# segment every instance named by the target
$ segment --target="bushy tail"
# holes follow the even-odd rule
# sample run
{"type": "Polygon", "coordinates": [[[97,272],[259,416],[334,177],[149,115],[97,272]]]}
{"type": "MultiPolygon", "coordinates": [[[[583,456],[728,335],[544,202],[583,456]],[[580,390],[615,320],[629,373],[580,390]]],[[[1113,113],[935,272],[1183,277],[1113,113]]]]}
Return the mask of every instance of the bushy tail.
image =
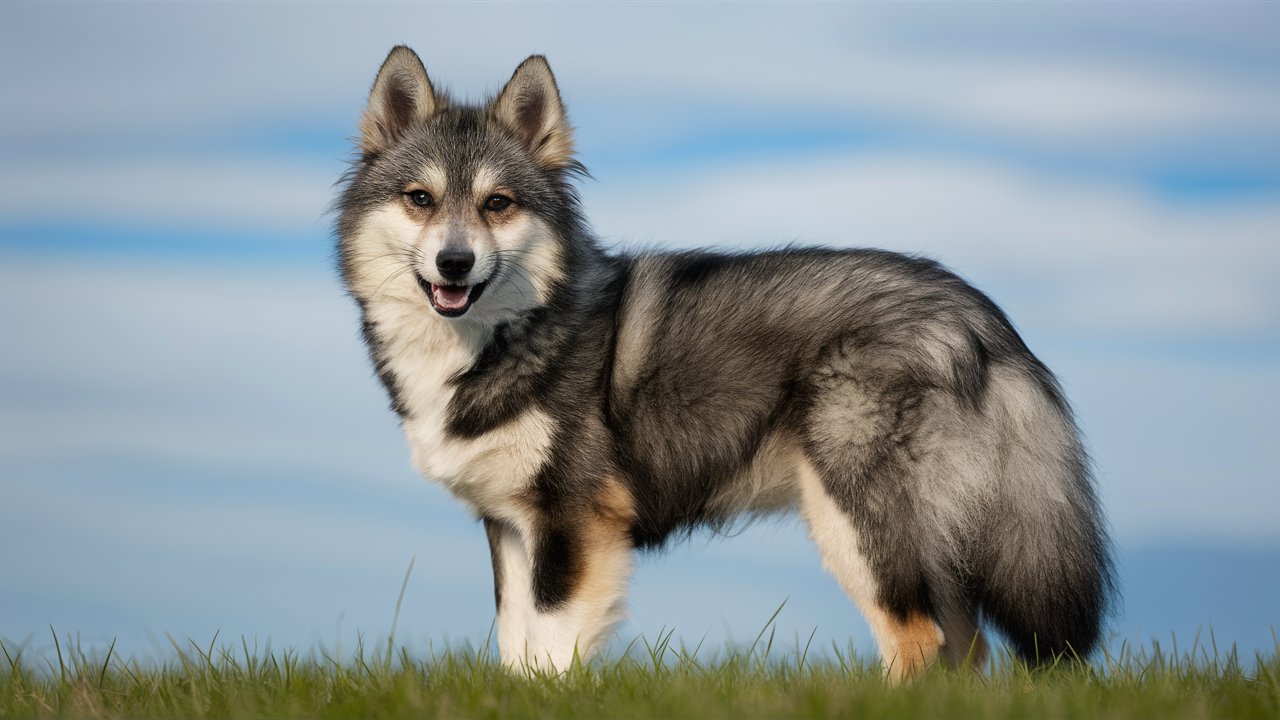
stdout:
{"type": "Polygon", "coordinates": [[[1021,658],[1036,665],[1063,655],[1088,656],[1097,645],[1114,589],[1109,542],[1078,431],[1054,378],[1040,365],[1008,375],[992,387],[1002,408],[1006,462],[994,515],[990,518],[979,595],[984,617],[1004,635],[1021,658]]]}

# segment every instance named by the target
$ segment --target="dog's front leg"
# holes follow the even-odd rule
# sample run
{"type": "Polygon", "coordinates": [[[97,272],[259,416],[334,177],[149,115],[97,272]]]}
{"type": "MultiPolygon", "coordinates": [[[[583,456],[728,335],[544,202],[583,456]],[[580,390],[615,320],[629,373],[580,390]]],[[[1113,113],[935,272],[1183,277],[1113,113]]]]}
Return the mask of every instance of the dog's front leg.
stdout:
{"type": "Polygon", "coordinates": [[[629,505],[596,504],[568,511],[560,507],[556,517],[536,517],[520,526],[504,521],[485,519],[494,565],[499,650],[503,663],[511,667],[527,667],[561,672],[569,668],[575,657],[585,662],[606,640],[625,613],[625,593],[632,566],[629,505]]]}
{"type": "Polygon", "coordinates": [[[509,523],[485,517],[484,524],[490,547],[493,570],[498,648],[502,662],[509,667],[521,666],[527,653],[529,624],[534,615],[532,599],[532,563],[524,541],[519,530],[509,523]]]}

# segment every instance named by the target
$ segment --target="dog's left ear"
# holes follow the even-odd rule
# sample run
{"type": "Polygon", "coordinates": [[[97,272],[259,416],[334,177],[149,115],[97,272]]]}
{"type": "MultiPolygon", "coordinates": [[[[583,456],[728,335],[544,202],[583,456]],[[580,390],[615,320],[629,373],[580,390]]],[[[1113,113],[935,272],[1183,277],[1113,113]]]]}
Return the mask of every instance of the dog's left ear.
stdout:
{"type": "Polygon", "coordinates": [[[446,100],[435,92],[420,58],[414,51],[406,46],[396,46],[390,51],[375,80],[361,124],[360,147],[366,159],[379,154],[397,144],[414,125],[425,121],[444,108],[446,100]]]}
{"type": "Polygon", "coordinates": [[[498,119],[509,128],[543,166],[562,169],[571,163],[573,153],[572,134],[554,77],[544,56],[534,55],[525,60],[516,70],[512,77],[490,105],[491,110],[498,119]]]}

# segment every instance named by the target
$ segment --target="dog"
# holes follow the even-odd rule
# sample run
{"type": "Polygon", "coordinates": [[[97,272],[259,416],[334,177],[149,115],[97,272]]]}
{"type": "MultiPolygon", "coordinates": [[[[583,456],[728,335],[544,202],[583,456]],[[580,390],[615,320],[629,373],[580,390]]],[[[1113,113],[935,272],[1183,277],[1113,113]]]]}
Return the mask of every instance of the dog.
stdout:
{"type": "Polygon", "coordinates": [[[623,617],[633,554],[738,517],[798,510],[830,571],[870,624],[889,680],[913,679],[934,663],[982,666],[988,651],[982,625],[995,627],[1029,663],[1095,649],[1113,588],[1109,541],[1078,429],[1059,384],[989,298],[935,262],[876,249],[791,248],[751,254],[702,251],[624,254],[606,252],[588,229],[573,182],[586,170],[574,156],[573,135],[551,68],[541,55],[527,58],[497,95],[480,105],[458,104],[432,84],[418,55],[402,45],[392,50],[376,76],[360,125],[357,153],[337,201],[338,258],[345,285],[358,306],[369,356],[401,422],[416,470],[446,488],[482,520],[491,550],[499,653],[506,666],[559,672],[593,656],[623,617]]]}

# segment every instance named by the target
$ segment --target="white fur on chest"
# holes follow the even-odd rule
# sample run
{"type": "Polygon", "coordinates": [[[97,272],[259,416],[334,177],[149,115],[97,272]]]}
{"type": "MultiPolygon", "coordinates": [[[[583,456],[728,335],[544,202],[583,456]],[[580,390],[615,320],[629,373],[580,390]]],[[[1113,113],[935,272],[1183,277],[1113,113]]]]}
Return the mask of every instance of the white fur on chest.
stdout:
{"type": "Polygon", "coordinates": [[[511,501],[528,488],[547,460],[555,423],[542,409],[529,409],[509,422],[475,438],[459,438],[447,432],[449,405],[456,389],[449,381],[469,368],[487,336],[480,328],[470,328],[416,312],[387,308],[385,313],[374,313],[381,337],[385,338],[388,367],[395,377],[402,402],[408,413],[402,423],[415,469],[428,478],[439,482],[478,512],[505,518],[515,511],[511,501]]]}

